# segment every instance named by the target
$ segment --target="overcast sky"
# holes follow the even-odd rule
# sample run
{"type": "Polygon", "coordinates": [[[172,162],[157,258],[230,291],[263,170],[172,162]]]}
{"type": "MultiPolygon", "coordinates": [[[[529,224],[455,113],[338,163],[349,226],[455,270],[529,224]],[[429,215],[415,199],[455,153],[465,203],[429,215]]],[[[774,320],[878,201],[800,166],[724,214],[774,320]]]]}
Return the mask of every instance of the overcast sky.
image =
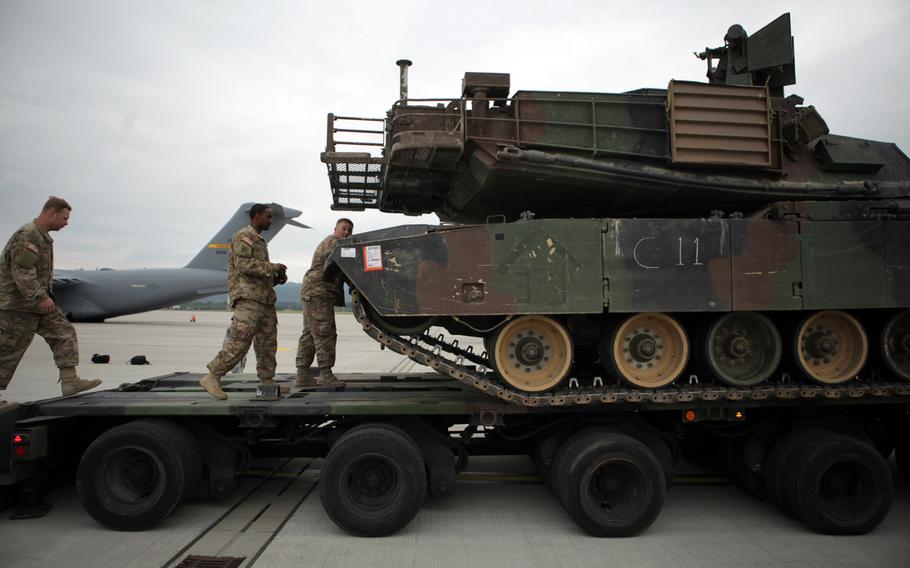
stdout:
{"type": "MultiPolygon", "coordinates": [[[[325,167],[318,159],[324,146],[326,113],[382,117],[398,95],[397,58],[412,59],[410,97],[458,97],[464,71],[510,72],[512,89],[617,92],[642,87],[665,87],[669,79],[704,80],[705,64],[691,52],[721,45],[728,25],[739,23],[752,33],[787,10],[791,13],[797,65],[797,86],[787,88],[818,108],[833,132],[895,142],[910,152],[910,101],[906,58],[910,50],[910,4],[903,2],[649,2],[645,1],[399,2],[285,2],[0,0],[0,239],[4,242],[18,226],[32,219],[49,194],[64,196],[74,207],[70,227],[55,235],[57,268],[127,268],[183,266],[244,201],[274,201],[304,211],[299,220],[315,228],[309,231],[287,227],[270,245],[272,259],[289,265],[291,279],[300,280],[317,242],[330,232],[335,219],[325,167]]],[[[374,212],[349,214],[360,231],[408,222],[435,223],[435,216],[408,218],[374,212]]]]}

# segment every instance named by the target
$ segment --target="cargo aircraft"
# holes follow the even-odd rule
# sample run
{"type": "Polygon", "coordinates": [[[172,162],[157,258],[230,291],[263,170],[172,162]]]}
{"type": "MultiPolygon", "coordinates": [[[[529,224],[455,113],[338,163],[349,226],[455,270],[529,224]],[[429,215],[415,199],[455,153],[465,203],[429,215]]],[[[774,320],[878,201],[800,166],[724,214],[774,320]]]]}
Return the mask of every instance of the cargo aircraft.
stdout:
{"type": "MultiPolygon", "coordinates": [[[[69,320],[79,322],[101,322],[108,318],[163,308],[213,295],[227,293],[227,269],[232,237],[235,232],[249,223],[249,210],[253,203],[242,204],[232,217],[188,264],[181,268],[135,269],[122,270],[102,269],[92,271],[80,270],[54,270],[53,291],[58,305],[69,320]]],[[[273,225],[261,235],[269,242],[286,224],[304,228],[310,227],[294,220],[302,212],[274,203],[269,204],[273,212],[273,225]]]]}

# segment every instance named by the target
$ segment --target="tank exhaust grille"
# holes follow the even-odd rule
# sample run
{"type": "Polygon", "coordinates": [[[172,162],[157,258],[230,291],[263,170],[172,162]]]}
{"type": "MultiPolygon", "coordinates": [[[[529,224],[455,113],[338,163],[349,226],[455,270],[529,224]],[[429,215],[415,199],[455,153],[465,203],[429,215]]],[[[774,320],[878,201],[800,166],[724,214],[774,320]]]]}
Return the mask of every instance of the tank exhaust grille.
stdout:
{"type": "Polygon", "coordinates": [[[770,168],[772,164],[771,114],[769,93],[766,87],[733,86],[671,81],[668,88],[668,101],[671,139],[671,160],[673,164],[690,165],[711,165],[770,168]]]}

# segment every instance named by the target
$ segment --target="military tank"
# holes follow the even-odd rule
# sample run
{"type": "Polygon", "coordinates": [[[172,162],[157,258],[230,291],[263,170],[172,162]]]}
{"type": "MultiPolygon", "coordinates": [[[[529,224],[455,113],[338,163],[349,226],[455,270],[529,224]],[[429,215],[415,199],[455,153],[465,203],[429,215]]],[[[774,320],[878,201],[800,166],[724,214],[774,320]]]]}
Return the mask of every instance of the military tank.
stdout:
{"type": "Polygon", "coordinates": [[[818,110],[783,89],[796,83],[789,13],[750,35],[738,24],[728,28],[723,45],[697,54],[707,65],[707,83],[671,80],[666,88],[614,93],[512,91],[506,73],[465,73],[457,99],[408,99],[408,61],[401,60],[401,95],[383,119],[328,115],[327,149],[320,158],[328,167],[334,209],[439,215],[442,225],[408,225],[360,234],[343,242],[327,262],[326,278],[342,277],[351,285],[355,313],[367,333],[385,346],[505,401],[531,406],[572,405],[644,400],[681,401],[709,397],[759,400],[764,397],[873,396],[910,381],[910,162],[895,144],[832,134],[818,110]],[[482,338],[485,350],[464,346],[439,331],[482,338]]]}

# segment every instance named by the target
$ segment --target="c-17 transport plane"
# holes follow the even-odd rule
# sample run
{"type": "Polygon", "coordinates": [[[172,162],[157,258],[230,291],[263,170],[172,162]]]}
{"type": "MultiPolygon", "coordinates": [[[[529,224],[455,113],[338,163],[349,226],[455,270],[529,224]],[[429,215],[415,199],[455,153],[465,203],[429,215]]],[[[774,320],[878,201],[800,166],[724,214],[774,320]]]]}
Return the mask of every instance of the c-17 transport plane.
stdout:
{"type": "MultiPolygon", "coordinates": [[[[80,322],[100,322],[108,318],[158,309],[214,295],[227,293],[227,269],[232,237],[235,232],[249,223],[249,210],[253,203],[245,203],[186,266],[179,268],[114,270],[102,269],[92,271],[78,270],[54,270],[53,291],[59,306],[68,320],[80,322]]],[[[272,202],[269,206],[273,212],[273,225],[262,233],[264,240],[269,241],[287,224],[303,228],[310,228],[294,220],[302,212],[272,202]]]]}

